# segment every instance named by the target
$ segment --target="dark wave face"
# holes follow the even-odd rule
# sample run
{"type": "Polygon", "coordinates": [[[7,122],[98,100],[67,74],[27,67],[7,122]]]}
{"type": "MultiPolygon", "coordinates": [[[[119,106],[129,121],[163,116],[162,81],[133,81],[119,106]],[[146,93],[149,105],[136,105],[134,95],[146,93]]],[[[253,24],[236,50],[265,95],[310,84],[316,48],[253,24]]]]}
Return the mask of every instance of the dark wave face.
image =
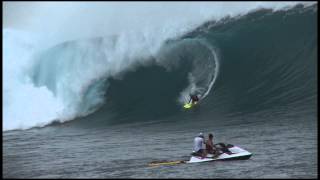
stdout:
{"type": "Polygon", "coordinates": [[[313,7],[306,9],[298,6],[288,11],[281,11],[273,12],[267,9],[254,12],[242,17],[238,19],[226,19],[221,22],[210,22],[187,36],[201,36],[206,38],[210,42],[219,48],[219,53],[221,57],[221,67],[219,77],[208,103],[213,109],[217,109],[229,113],[247,113],[266,110],[276,108],[285,108],[294,111],[315,110],[316,106],[317,86],[316,88],[317,58],[317,13],[313,7]]]}
{"type": "Polygon", "coordinates": [[[103,117],[111,112],[119,116],[114,119],[128,118],[131,120],[152,120],[181,112],[182,103],[189,101],[189,94],[200,94],[204,99],[206,95],[210,90],[211,86],[216,76],[217,61],[209,48],[205,44],[201,44],[202,40],[194,39],[183,39],[170,43],[160,51],[160,55],[151,60],[151,64],[141,66],[130,72],[126,73],[120,77],[110,78],[108,81],[110,85],[106,93],[106,105],[93,115],[101,113],[103,117]],[[188,93],[184,94],[185,89],[188,93]],[[179,97],[182,98],[180,103],[179,97]]]}
{"type": "MultiPolygon", "coordinates": [[[[225,18],[221,20],[208,22],[195,30],[177,39],[168,41],[155,57],[150,57],[147,64],[135,64],[135,68],[112,77],[106,80],[108,85],[104,93],[104,103],[94,113],[82,118],[86,121],[119,122],[154,120],[173,115],[179,116],[187,113],[182,108],[184,102],[188,101],[188,94],[193,93],[200,95],[201,99],[199,106],[190,112],[195,112],[200,109],[203,116],[211,117],[217,114],[222,114],[226,116],[260,112],[265,114],[276,113],[316,113],[317,83],[317,9],[316,5],[305,8],[299,5],[288,10],[273,11],[269,9],[261,9],[236,18],[225,18]]],[[[87,90],[90,95],[90,88],[97,88],[92,84],[87,90]]]]}

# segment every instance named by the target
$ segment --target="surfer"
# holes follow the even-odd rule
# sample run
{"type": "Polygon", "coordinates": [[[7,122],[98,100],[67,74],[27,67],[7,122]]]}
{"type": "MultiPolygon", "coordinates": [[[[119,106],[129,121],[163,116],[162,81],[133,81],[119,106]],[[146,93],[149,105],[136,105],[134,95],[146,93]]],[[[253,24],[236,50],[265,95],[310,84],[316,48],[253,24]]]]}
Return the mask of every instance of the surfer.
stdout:
{"type": "Polygon", "coordinates": [[[196,104],[199,100],[198,96],[196,95],[194,95],[190,94],[190,98],[189,102],[190,104],[190,100],[192,104],[196,104]]]}
{"type": "Polygon", "coordinates": [[[196,138],[195,136],[194,143],[194,150],[195,154],[197,154],[201,156],[203,158],[205,158],[207,154],[205,149],[202,148],[202,145],[206,143],[204,143],[204,138],[203,133],[199,133],[199,134],[196,138]]]}

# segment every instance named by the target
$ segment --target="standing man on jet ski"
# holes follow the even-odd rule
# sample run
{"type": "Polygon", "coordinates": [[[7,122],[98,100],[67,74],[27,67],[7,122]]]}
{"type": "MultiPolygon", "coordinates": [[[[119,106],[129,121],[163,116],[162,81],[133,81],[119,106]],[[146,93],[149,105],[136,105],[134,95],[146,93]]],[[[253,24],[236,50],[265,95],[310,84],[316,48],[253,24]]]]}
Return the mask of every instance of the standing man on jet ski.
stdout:
{"type": "Polygon", "coordinates": [[[203,133],[199,133],[199,134],[196,138],[195,136],[194,143],[194,149],[193,149],[196,154],[202,156],[200,157],[205,158],[207,154],[205,149],[203,149],[203,144],[205,144],[205,142],[204,138],[203,133]]]}

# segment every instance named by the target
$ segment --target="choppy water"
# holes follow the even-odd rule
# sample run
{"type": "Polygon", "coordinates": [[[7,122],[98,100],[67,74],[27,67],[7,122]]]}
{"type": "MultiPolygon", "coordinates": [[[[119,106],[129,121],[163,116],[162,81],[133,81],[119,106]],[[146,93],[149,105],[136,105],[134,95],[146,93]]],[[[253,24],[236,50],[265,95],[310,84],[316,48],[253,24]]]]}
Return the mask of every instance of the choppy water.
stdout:
{"type": "Polygon", "coordinates": [[[85,126],[72,126],[64,125],[42,129],[37,129],[21,132],[10,132],[4,136],[4,177],[45,178],[99,178],[103,177],[110,178],[194,178],[311,178],[317,177],[317,125],[315,116],[305,117],[293,116],[281,117],[275,113],[267,117],[258,114],[250,117],[243,117],[217,120],[217,124],[207,120],[200,121],[198,120],[189,121],[180,120],[178,124],[171,121],[144,123],[125,125],[116,125],[106,128],[89,128],[85,126]],[[230,143],[238,145],[253,153],[252,157],[248,160],[236,161],[221,161],[191,164],[183,164],[171,166],[148,167],[148,163],[153,161],[170,160],[187,160],[192,147],[193,136],[200,130],[207,132],[213,132],[217,141],[230,143]]]}

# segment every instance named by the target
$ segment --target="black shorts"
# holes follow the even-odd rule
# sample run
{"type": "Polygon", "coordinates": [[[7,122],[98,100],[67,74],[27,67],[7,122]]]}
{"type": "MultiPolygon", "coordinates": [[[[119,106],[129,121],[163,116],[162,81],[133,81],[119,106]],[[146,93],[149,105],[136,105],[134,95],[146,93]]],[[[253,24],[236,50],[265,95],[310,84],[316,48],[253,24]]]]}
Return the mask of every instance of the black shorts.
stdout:
{"type": "Polygon", "coordinates": [[[201,149],[197,151],[196,154],[198,154],[202,155],[204,153],[204,149],[201,149]]]}

